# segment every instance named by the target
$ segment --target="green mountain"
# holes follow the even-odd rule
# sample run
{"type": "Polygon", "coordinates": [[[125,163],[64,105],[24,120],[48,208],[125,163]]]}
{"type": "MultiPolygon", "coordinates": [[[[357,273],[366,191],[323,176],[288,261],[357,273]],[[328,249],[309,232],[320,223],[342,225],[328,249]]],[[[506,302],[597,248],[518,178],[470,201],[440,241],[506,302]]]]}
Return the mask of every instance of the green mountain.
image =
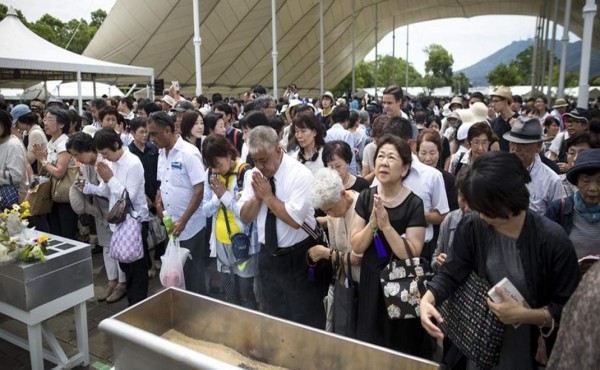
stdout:
{"type": "MultiPolygon", "coordinates": [[[[473,86],[488,86],[487,77],[488,73],[501,63],[507,64],[517,56],[520,52],[533,45],[533,39],[522,41],[516,41],[492,54],[469,67],[462,69],[454,73],[464,73],[469,79],[473,86]]],[[[581,49],[581,41],[569,43],[567,51],[567,71],[578,73],[580,69],[581,49]]],[[[592,48],[592,54],[590,66],[590,77],[594,77],[600,75],[600,52],[592,48]]],[[[559,59],[561,52],[561,43],[557,41],[555,54],[559,59]]]]}

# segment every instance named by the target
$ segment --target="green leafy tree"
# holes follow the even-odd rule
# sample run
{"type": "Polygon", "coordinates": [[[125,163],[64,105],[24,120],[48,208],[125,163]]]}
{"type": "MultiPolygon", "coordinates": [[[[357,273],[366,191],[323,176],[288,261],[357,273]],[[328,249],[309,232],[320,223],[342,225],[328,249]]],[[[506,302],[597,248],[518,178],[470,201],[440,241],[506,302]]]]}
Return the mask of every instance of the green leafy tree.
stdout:
{"type": "Polygon", "coordinates": [[[438,44],[431,44],[423,50],[429,57],[425,63],[426,79],[426,85],[430,90],[436,87],[452,85],[453,73],[452,67],[454,62],[452,55],[442,46],[438,44]]]}
{"type": "Polygon", "coordinates": [[[490,84],[494,86],[501,86],[499,85],[510,86],[521,85],[523,82],[524,75],[515,62],[514,61],[508,64],[499,63],[493,70],[488,73],[487,78],[490,84]]]}
{"type": "MultiPolygon", "coordinates": [[[[401,86],[405,86],[406,72],[406,61],[401,58],[397,58],[388,55],[379,57],[377,79],[377,83],[378,87],[387,86],[394,84],[401,86]],[[394,63],[396,64],[395,68],[395,79],[393,69],[394,63]]],[[[362,61],[355,65],[355,85],[357,89],[375,86],[375,78],[374,74],[375,66],[375,61],[366,62],[362,61]]],[[[339,96],[346,92],[352,91],[352,74],[351,72],[343,78],[332,90],[335,96],[339,96]]],[[[418,71],[409,62],[409,86],[416,86],[420,84],[422,78],[418,71]]]]}
{"type": "Polygon", "coordinates": [[[453,92],[458,93],[462,95],[464,95],[468,93],[468,89],[471,85],[470,81],[467,76],[463,73],[462,72],[454,75],[453,78],[452,86],[453,92]]]}
{"type": "MultiPolygon", "coordinates": [[[[44,14],[41,18],[34,22],[28,22],[20,10],[16,9],[17,16],[30,30],[51,43],[79,54],[83,52],[107,16],[105,10],[99,9],[91,13],[91,23],[89,24],[83,19],[78,20],[72,19],[66,23],[48,14],[44,14]]],[[[8,11],[8,7],[4,4],[0,4],[0,20],[4,19],[8,11]]]]}

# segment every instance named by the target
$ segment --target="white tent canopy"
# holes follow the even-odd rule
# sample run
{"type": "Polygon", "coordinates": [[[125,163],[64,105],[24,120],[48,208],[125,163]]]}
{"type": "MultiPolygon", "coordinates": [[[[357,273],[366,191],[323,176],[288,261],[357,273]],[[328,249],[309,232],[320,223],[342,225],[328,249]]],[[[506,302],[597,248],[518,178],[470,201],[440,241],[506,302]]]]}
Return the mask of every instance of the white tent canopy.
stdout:
{"type": "MultiPolygon", "coordinates": [[[[0,87],[26,87],[34,81],[59,80],[74,81],[80,80],[109,82],[115,80],[115,76],[126,76],[132,81],[150,83],[154,75],[154,69],[107,62],[80,55],[66,50],[47,41],[34,33],[21,23],[12,7],[6,16],[0,23],[0,34],[4,36],[0,38],[0,87]]],[[[127,80],[121,77],[120,81],[127,80]]]]}
{"type": "MultiPolygon", "coordinates": [[[[29,100],[36,99],[45,100],[51,96],[57,96],[66,99],[75,99],[79,98],[77,82],[65,82],[58,80],[60,81],[53,81],[41,82],[27,88],[23,92],[20,97],[21,100],[29,100]]],[[[96,93],[94,96],[94,82],[85,81],[81,83],[81,96],[83,100],[90,100],[103,95],[112,96],[125,96],[116,86],[102,83],[96,83],[96,93]]]]}

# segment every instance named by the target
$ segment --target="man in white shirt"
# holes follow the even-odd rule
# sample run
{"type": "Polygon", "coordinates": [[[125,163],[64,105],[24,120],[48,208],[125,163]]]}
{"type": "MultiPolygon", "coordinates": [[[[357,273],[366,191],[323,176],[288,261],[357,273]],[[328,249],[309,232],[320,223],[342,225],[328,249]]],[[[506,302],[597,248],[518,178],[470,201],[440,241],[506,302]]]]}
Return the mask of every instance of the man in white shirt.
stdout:
{"type": "Polygon", "coordinates": [[[544,139],[542,134],[542,130],[539,118],[528,118],[520,116],[514,122],[510,131],[504,134],[504,139],[509,140],[510,152],[518,156],[524,167],[529,171],[532,181],[526,185],[530,194],[530,210],[540,215],[544,215],[547,208],[553,200],[560,199],[564,196],[564,193],[560,177],[546,165],[542,163],[539,154],[544,139]]]}
{"type": "Polygon", "coordinates": [[[349,121],[349,109],[345,106],[338,106],[334,108],[331,116],[334,123],[326,132],[325,142],[328,142],[336,140],[342,140],[349,144],[349,145],[352,150],[352,160],[348,169],[351,174],[356,176],[358,175],[356,163],[356,153],[355,140],[353,134],[346,129],[349,121]]]}
{"type": "Polygon", "coordinates": [[[156,112],[149,117],[147,127],[149,136],[159,149],[159,154],[157,176],[160,186],[156,201],[157,209],[166,211],[175,221],[170,233],[179,238],[180,246],[189,249],[192,259],[187,261],[184,267],[185,282],[187,290],[202,294],[207,293],[206,275],[205,270],[208,265],[209,249],[206,239],[206,218],[199,209],[203,196],[205,177],[205,171],[201,155],[195,146],[183,140],[180,136],[175,134],[174,122],[166,112],[156,112]]]}
{"type": "Polygon", "coordinates": [[[243,193],[238,203],[242,223],[247,224],[256,220],[258,232],[258,240],[261,245],[259,260],[259,280],[262,287],[262,308],[269,314],[321,329],[325,328],[325,315],[322,299],[326,295],[331,274],[331,261],[322,260],[317,263],[307,260],[307,250],[314,245],[321,244],[320,237],[314,231],[316,223],[309,197],[313,177],[309,169],[293,158],[285,154],[279,144],[277,133],[271,127],[259,126],[251,130],[248,141],[249,151],[257,168],[246,174],[243,193]]]}

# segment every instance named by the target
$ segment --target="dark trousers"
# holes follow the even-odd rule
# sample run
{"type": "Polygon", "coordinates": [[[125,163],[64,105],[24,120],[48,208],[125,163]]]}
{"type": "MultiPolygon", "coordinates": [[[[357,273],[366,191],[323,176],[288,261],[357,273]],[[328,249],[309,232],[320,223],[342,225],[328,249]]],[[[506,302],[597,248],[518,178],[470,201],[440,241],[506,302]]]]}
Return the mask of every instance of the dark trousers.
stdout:
{"type": "Polygon", "coordinates": [[[48,222],[50,230],[50,233],[70,239],[76,240],[77,234],[77,229],[78,217],[71,207],[70,203],[60,203],[54,202],[52,208],[51,212],[48,216],[48,222]]]}
{"type": "Polygon", "coordinates": [[[210,250],[208,245],[206,242],[206,226],[190,239],[184,241],[180,240],[180,247],[189,249],[192,258],[187,260],[184,267],[184,273],[186,288],[186,290],[200,294],[207,295],[207,284],[206,277],[208,269],[210,250]]]}
{"type": "Polygon", "coordinates": [[[147,240],[148,232],[148,222],[142,222],[142,236],[144,252],[144,256],[139,260],[129,263],[125,263],[119,262],[119,266],[126,276],[127,297],[129,306],[131,306],[147,298],[149,281],[148,272],[150,264],[150,257],[149,257],[147,240]]]}
{"type": "Polygon", "coordinates": [[[308,238],[301,242],[298,247],[288,254],[273,256],[263,244],[259,257],[259,277],[262,288],[262,306],[268,314],[320,329],[325,329],[325,314],[323,300],[327,292],[332,273],[330,261],[322,260],[315,266],[314,281],[309,281],[309,268],[306,255],[308,249],[315,244],[314,239],[308,238]]]}

